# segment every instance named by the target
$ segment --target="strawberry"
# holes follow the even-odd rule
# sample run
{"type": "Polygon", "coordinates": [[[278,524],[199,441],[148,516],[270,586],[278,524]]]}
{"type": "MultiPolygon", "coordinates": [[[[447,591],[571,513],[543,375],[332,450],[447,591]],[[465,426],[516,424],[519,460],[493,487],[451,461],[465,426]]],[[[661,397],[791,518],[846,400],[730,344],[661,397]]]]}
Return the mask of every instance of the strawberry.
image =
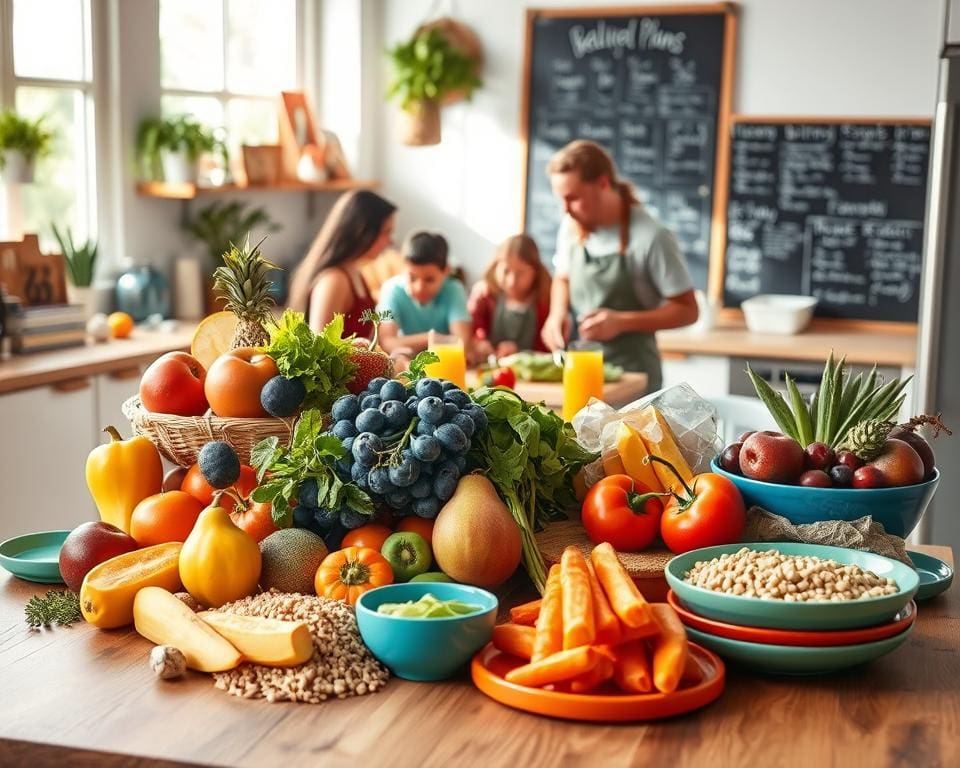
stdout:
{"type": "Polygon", "coordinates": [[[373,336],[370,341],[363,339],[353,339],[354,350],[350,355],[350,360],[358,366],[353,378],[347,383],[347,389],[354,394],[358,394],[366,389],[368,382],[377,377],[392,378],[394,371],[392,359],[378,346],[379,323],[392,318],[388,310],[380,313],[367,310],[361,316],[361,321],[372,323],[374,328],[373,336]]]}

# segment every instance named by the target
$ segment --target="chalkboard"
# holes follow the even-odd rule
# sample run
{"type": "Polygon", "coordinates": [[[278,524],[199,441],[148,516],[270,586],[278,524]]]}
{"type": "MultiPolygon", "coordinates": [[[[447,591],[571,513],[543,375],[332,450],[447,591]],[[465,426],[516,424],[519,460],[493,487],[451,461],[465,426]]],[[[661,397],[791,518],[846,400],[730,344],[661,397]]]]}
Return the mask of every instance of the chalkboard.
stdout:
{"type": "Polygon", "coordinates": [[[811,295],[819,298],[815,315],[823,318],[910,323],[917,321],[930,138],[929,120],[896,121],[734,118],[731,131],[731,152],[723,295],[724,306],[735,307],[744,299],[761,292],[811,295]]]}
{"type": "Polygon", "coordinates": [[[696,286],[706,290],[711,251],[722,247],[722,230],[714,224],[722,219],[724,208],[714,194],[715,182],[725,167],[726,144],[716,140],[725,134],[729,112],[736,18],[732,4],[639,8],[528,10],[523,115],[523,132],[526,142],[524,230],[536,240],[543,258],[549,262],[553,254],[562,213],[560,203],[553,197],[545,166],[555,152],[574,139],[593,139],[612,154],[621,176],[633,182],[644,205],[677,236],[696,286]]]}

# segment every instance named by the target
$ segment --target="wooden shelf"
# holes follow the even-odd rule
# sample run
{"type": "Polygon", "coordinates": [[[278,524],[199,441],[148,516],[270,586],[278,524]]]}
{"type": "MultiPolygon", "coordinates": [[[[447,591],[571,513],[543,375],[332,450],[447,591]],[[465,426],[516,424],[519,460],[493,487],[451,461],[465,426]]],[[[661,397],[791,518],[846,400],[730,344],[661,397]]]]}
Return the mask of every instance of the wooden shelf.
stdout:
{"type": "Polygon", "coordinates": [[[136,186],[138,194],[155,198],[179,200],[192,200],[199,196],[212,195],[235,192],[280,192],[291,191],[314,192],[336,192],[357,189],[372,189],[378,186],[379,182],[372,180],[360,180],[350,179],[332,181],[316,184],[297,181],[284,181],[270,185],[244,185],[230,184],[206,187],[190,183],[180,184],[169,184],[165,182],[138,182],[136,186]]]}

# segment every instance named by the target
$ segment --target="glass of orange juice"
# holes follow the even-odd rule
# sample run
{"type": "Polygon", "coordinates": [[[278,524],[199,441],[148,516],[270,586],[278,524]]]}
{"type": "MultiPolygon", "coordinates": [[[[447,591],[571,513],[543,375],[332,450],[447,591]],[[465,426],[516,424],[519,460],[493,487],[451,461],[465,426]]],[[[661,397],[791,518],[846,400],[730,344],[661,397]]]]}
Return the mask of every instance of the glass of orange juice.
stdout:
{"type": "Polygon", "coordinates": [[[564,353],[563,378],[563,401],[562,416],[565,421],[570,421],[577,412],[586,405],[592,396],[602,400],[604,392],[603,353],[601,344],[593,341],[576,341],[570,343],[564,353]]]}
{"type": "Polygon", "coordinates": [[[439,357],[439,361],[425,366],[425,372],[428,376],[448,380],[456,384],[462,389],[466,389],[466,360],[463,342],[461,338],[453,335],[442,334],[430,331],[428,335],[428,349],[439,357]]]}

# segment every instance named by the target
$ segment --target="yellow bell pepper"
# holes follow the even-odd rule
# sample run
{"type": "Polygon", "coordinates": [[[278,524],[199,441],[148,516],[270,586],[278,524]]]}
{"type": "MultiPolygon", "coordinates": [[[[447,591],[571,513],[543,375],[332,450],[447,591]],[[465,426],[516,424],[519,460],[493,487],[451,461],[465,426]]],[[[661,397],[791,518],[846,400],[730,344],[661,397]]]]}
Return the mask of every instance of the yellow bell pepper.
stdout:
{"type": "Polygon", "coordinates": [[[109,426],[102,430],[111,436],[111,441],[93,449],[87,458],[85,472],[87,484],[102,520],[129,533],[131,515],[137,504],[146,497],[162,492],[163,468],[159,451],[148,438],[137,435],[125,441],[114,427],[109,426]]]}

